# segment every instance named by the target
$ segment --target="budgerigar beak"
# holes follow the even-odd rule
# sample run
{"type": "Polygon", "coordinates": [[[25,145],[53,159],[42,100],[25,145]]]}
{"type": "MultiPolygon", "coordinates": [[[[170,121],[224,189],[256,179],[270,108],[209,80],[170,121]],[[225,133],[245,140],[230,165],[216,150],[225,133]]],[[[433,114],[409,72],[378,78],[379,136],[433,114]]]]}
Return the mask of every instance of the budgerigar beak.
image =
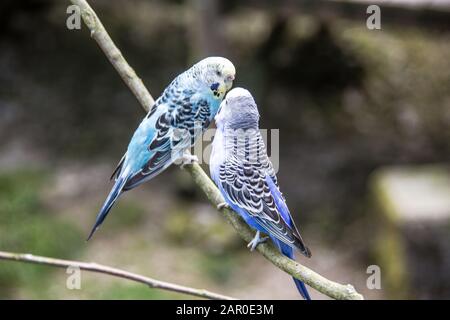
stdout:
{"type": "Polygon", "coordinates": [[[231,88],[233,84],[232,80],[228,81],[224,81],[226,82],[220,84],[217,90],[217,91],[219,94],[218,98],[219,97],[224,98],[226,94],[231,88]]]}

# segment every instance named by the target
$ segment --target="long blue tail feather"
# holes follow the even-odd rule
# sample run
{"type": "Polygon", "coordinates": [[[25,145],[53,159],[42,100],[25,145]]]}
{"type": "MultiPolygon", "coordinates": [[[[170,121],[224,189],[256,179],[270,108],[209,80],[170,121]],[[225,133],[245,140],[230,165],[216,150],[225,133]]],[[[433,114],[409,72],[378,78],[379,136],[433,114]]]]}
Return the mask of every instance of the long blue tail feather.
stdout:
{"type": "MultiPolygon", "coordinates": [[[[305,285],[302,281],[297,279],[293,277],[294,282],[299,292],[305,300],[311,300],[311,298],[307,289],[305,285]]],[[[294,256],[293,249],[289,246],[283,243],[276,239],[276,243],[283,255],[284,255],[294,260],[294,256]]]]}
{"type": "Polygon", "coordinates": [[[87,239],[88,242],[95,232],[103,222],[113,206],[115,202],[118,198],[122,192],[122,190],[127,181],[128,175],[124,177],[118,177],[113,187],[103,205],[98,214],[94,225],[87,239]]]}

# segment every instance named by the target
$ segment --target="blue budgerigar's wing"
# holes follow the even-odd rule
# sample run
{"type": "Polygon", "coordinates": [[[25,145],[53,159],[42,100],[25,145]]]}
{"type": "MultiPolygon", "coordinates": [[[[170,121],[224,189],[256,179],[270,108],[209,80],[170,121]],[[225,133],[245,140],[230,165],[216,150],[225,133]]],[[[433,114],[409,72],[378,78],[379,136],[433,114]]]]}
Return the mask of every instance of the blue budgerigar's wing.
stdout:
{"type": "Polygon", "coordinates": [[[126,152],[122,157],[118,164],[117,165],[115,169],[111,175],[110,180],[115,179],[117,179],[119,175],[121,170],[126,157],[126,152]]]}
{"type": "Polygon", "coordinates": [[[88,238],[91,237],[104,220],[121,193],[135,187],[156,176],[169,166],[183,154],[184,150],[191,146],[208,125],[212,117],[210,109],[211,101],[207,99],[211,96],[210,89],[202,91],[202,87],[191,82],[186,83],[186,74],[182,74],[171,83],[157,100],[151,110],[143,120],[133,135],[125,154],[110,178],[115,178],[115,183],[98,214],[93,228],[88,238]],[[187,85],[194,89],[186,89],[187,85]]]}
{"type": "Polygon", "coordinates": [[[261,138],[257,138],[252,145],[248,143],[243,149],[242,154],[248,154],[256,150],[246,150],[246,148],[260,148],[253,154],[258,154],[262,155],[258,159],[248,160],[244,157],[234,156],[229,156],[226,160],[219,168],[219,173],[218,178],[220,185],[220,189],[225,192],[228,199],[233,204],[243,210],[257,222],[267,233],[286,244],[292,247],[296,247],[307,257],[311,256],[310,250],[306,246],[303,241],[298,230],[295,225],[287,207],[286,203],[273,178],[275,175],[271,164],[265,152],[265,149],[261,138]]]}
{"type": "Polygon", "coordinates": [[[187,90],[179,90],[178,77],[169,86],[161,97],[156,100],[155,104],[136,130],[128,146],[127,150],[114,171],[111,178],[115,178],[115,183],[111,191],[98,214],[93,228],[88,238],[92,237],[95,231],[101,224],[122,192],[129,190],[159,174],[172,163],[182,152],[185,147],[189,146],[189,139],[182,139],[187,135],[182,136],[176,134],[177,126],[183,125],[184,121],[180,118],[184,114],[180,110],[183,106],[191,102],[192,93],[189,97],[187,90]]]}
{"type": "Polygon", "coordinates": [[[147,142],[144,146],[147,149],[143,152],[146,154],[145,160],[137,172],[135,172],[129,179],[123,190],[128,190],[133,188],[152,178],[157,175],[173,163],[176,159],[182,155],[183,150],[189,146],[189,139],[185,136],[177,136],[176,129],[170,125],[171,116],[166,112],[159,116],[156,122],[154,137],[147,142]]]}
{"type": "Polygon", "coordinates": [[[206,99],[202,99],[200,95],[189,90],[182,90],[168,89],[161,98],[159,105],[151,111],[145,120],[149,129],[142,131],[148,131],[153,130],[150,135],[147,133],[143,144],[139,144],[139,132],[136,133],[139,145],[129,147],[128,153],[133,152],[129,150],[145,148],[139,152],[140,155],[145,154],[144,161],[140,160],[139,168],[128,180],[123,190],[129,190],[152,178],[161,172],[169,166],[183,154],[184,150],[194,144],[195,140],[209,124],[209,105],[206,99]]]}

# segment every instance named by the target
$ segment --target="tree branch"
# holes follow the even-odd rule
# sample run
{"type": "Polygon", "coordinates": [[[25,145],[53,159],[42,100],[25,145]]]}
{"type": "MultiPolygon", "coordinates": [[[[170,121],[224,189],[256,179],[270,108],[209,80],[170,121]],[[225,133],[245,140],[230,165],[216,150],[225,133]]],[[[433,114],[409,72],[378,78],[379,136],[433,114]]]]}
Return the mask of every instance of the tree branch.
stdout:
{"type": "MultiPolygon", "coordinates": [[[[128,64],[107,33],[96,14],[85,0],[69,0],[80,7],[83,20],[91,31],[91,34],[132,92],[134,93],[144,109],[148,111],[153,104],[153,99],[141,81],[136,75],[133,70],[128,64]]],[[[300,264],[284,256],[271,244],[266,243],[258,246],[257,250],[277,267],[294,277],[301,280],[313,288],[332,298],[339,299],[363,299],[363,296],[356,291],[352,285],[343,285],[329,280],[300,264]]],[[[213,205],[217,206],[219,203],[223,203],[224,199],[217,188],[198,164],[194,164],[184,166],[191,175],[196,184],[201,188],[213,205]]],[[[250,228],[239,216],[229,209],[222,209],[221,212],[225,218],[236,230],[241,237],[248,242],[255,236],[250,228]]]]}
{"type": "Polygon", "coordinates": [[[208,299],[221,300],[236,300],[234,298],[210,292],[206,290],[187,287],[157,280],[137,274],[95,263],[91,263],[76,261],[57,259],[29,254],[15,253],[0,251],[0,260],[18,261],[35,264],[46,265],[62,268],[74,267],[82,270],[109,275],[148,285],[149,287],[169,291],[176,292],[208,299]]]}

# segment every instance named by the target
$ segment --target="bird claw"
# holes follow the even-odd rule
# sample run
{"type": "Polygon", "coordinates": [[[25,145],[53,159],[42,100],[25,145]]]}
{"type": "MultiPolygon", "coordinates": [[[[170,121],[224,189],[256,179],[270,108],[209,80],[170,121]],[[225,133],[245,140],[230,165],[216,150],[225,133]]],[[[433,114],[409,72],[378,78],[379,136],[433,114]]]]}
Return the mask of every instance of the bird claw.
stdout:
{"type": "Polygon", "coordinates": [[[250,248],[250,251],[254,251],[259,244],[266,242],[269,238],[270,237],[261,237],[260,235],[260,231],[257,231],[255,237],[248,243],[247,247],[250,248]]]}
{"type": "Polygon", "coordinates": [[[180,167],[183,169],[184,169],[185,165],[189,165],[193,163],[198,163],[199,161],[198,157],[189,153],[184,153],[181,158],[181,163],[180,167]]]}
{"type": "Polygon", "coordinates": [[[224,202],[221,203],[220,202],[217,206],[217,209],[220,210],[225,209],[223,208],[230,209],[230,207],[228,203],[224,202]]]}

